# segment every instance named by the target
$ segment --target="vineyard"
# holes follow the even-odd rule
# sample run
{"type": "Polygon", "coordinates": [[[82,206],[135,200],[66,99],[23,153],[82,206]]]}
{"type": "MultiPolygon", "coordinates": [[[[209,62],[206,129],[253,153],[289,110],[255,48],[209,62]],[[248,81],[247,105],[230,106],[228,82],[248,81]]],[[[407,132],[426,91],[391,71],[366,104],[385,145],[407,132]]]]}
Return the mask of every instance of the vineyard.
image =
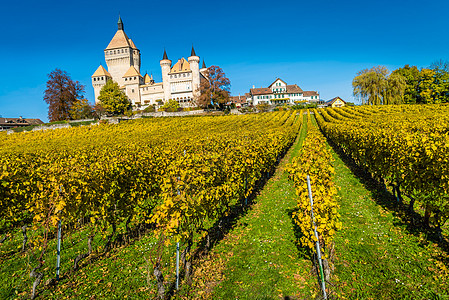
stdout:
{"type": "Polygon", "coordinates": [[[384,184],[392,187],[399,203],[404,202],[404,194],[409,200],[409,213],[413,215],[415,206],[422,206],[425,210],[425,226],[431,223],[440,229],[449,217],[449,139],[448,134],[449,106],[445,105],[435,106],[408,106],[362,107],[355,110],[352,115],[346,109],[326,110],[317,119],[324,133],[360,166],[368,171],[376,179],[384,184]]]}
{"type": "MultiPolygon", "coordinates": [[[[442,250],[447,242],[447,220],[449,216],[449,140],[447,126],[449,106],[369,106],[320,110],[304,115],[295,111],[229,116],[211,116],[176,118],[140,119],[113,125],[104,124],[41,132],[0,135],[0,265],[2,276],[0,295],[1,299],[50,298],[178,298],[183,299],[240,297],[251,299],[251,295],[244,294],[244,281],[251,288],[251,280],[266,280],[256,275],[242,278],[242,262],[258,252],[256,248],[239,257],[237,250],[251,247],[264,247],[259,256],[264,257],[268,241],[275,239],[282,247],[271,249],[272,259],[288,260],[270,265],[248,262],[249,267],[269,276],[283,277],[272,284],[282,286],[278,291],[267,288],[268,298],[290,295],[298,297],[317,297],[320,293],[319,278],[313,273],[315,256],[313,226],[315,221],[323,254],[329,295],[342,298],[354,296],[354,291],[337,282],[345,276],[339,255],[349,239],[346,215],[348,205],[342,192],[344,184],[338,185],[336,167],[341,162],[327,141],[380,185],[387,199],[393,193],[397,207],[404,208],[413,224],[436,232],[442,250]],[[315,220],[310,218],[306,175],[310,175],[314,200],[315,220]],[[58,271],[59,281],[55,279],[56,251],[61,253],[62,261],[58,271]],[[62,233],[62,249],[57,251],[59,229],[62,233]],[[253,245],[263,229],[261,243],[253,245]],[[270,186],[277,182],[276,188],[269,192],[270,186]],[[275,193],[287,189],[282,195],[275,193]],[[265,213],[260,219],[259,210],[265,213]]],[[[438,269],[438,279],[447,284],[446,251],[440,250],[438,259],[428,268],[438,269]]],[[[418,242],[410,238],[409,246],[418,242]]]]}

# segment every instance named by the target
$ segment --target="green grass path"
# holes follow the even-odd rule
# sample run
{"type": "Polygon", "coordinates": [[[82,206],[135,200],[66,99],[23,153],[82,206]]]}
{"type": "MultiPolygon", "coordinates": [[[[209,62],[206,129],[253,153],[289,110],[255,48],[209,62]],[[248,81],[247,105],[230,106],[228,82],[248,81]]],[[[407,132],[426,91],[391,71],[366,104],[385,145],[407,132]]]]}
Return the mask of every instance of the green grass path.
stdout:
{"type": "Polygon", "coordinates": [[[446,255],[435,244],[427,242],[424,235],[414,235],[408,231],[405,224],[392,212],[378,203],[384,202],[389,195],[375,188],[367,181],[356,177],[335,152],[333,153],[336,176],[335,180],[339,188],[340,203],[341,207],[340,211],[343,228],[336,235],[336,249],[335,272],[332,280],[335,285],[334,289],[337,293],[337,298],[358,299],[447,299],[449,283],[446,266],[441,262],[442,255],[446,255]]]}
{"type": "MultiPolygon", "coordinates": [[[[241,218],[232,230],[213,250],[208,266],[213,265],[220,271],[218,277],[212,278],[204,285],[210,287],[210,282],[216,279],[206,298],[217,299],[277,299],[287,297],[294,299],[303,298],[308,298],[313,292],[314,279],[310,272],[312,266],[310,260],[300,257],[296,244],[296,239],[292,222],[291,213],[296,206],[296,200],[295,189],[292,182],[288,180],[288,174],[284,169],[294,156],[298,155],[307,130],[303,127],[300,136],[278,167],[274,175],[255,199],[254,203],[246,215],[241,218]]],[[[204,276],[211,268],[206,268],[200,276],[204,276]]]]}

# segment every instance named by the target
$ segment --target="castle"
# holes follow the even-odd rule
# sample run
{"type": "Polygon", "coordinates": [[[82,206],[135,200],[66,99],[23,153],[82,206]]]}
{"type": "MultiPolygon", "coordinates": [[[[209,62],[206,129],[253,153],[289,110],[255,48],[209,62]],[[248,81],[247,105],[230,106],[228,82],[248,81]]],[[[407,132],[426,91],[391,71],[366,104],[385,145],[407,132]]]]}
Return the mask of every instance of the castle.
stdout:
{"type": "Polygon", "coordinates": [[[181,58],[172,67],[172,61],[168,59],[167,54],[165,50],[160,64],[162,72],[162,82],[154,82],[152,75],[145,74],[143,77],[140,72],[141,62],[141,53],[132,40],[126,35],[121,17],[119,17],[118,24],[118,30],[104,51],[107,71],[101,64],[92,76],[92,84],[94,89],[95,99],[95,104],[99,102],[98,98],[101,88],[106,84],[107,80],[112,80],[118,83],[122,91],[126,94],[133,106],[137,107],[142,106],[154,105],[159,105],[171,99],[175,100],[183,107],[195,106],[194,101],[199,94],[199,88],[201,81],[206,80],[206,73],[207,69],[203,60],[202,69],[199,68],[200,58],[196,54],[192,45],[191,55],[187,59],[181,58]]]}

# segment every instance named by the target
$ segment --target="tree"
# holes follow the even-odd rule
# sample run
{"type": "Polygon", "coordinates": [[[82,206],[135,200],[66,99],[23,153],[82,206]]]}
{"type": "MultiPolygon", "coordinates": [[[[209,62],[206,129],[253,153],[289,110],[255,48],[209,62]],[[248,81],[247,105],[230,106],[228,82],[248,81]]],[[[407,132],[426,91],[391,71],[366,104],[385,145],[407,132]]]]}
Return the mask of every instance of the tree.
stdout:
{"type": "Polygon", "coordinates": [[[424,68],[420,71],[420,75],[417,88],[418,94],[418,99],[417,103],[435,103],[437,96],[436,90],[437,88],[436,84],[435,79],[436,72],[430,69],[426,69],[424,68]]]}
{"type": "Polygon", "coordinates": [[[354,91],[354,96],[355,96],[362,100],[362,104],[369,104],[373,105],[386,104],[399,104],[403,102],[404,93],[406,85],[405,79],[399,74],[390,74],[387,68],[383,66],[378,66],[358,72],[352,83],[354,91]]]}
{"type": "Polygon", "coordinates": [[[178,102],[176,100],[170,99],[161,107],[161,111],[162,110],[170,112],[173,112],[177,111],[180,106],[178,102]]]}
{"type": "Polygon", "coordinates": [[[385,91],[383,97],[383,104],[402,104],[403,102],[406,85],[406,80],[402,75],[398,74],[393,74],[392,72],[387,78],[387,83],[385,91]]]}
{"type": "Polygon", "coordinates": [[[197,99],[197,105],[201,107],[207,107],[209,104],[218,105],[222,108],[229,101],[230,87],[230,80],[226,76],[222,69],[217,66],[212,66],[207,69],[205,76],[207,80],[203,80],[200,85],[200,94],[197,99]]]}
{"type": "Polygon", "coordinates": [[[106,84],[102,88],[99,95],[98,99],[100,102],[102,107],[109,113],[115,115],[123,114],[127,110],[131,108],[131,104],[127,97],[125,93],[121,91],[118,84],[112,80],[108,80],[106,84]]]}
{"type": "Polygon", "coordinates": [[[87,99],[81,99],[73,103],[73,104],[70,110],[70,114],[71,118],[75,120],[92,118],[94,115],[94,108],[89,104],[87,99]]]}
{"type": "Polygon", "coordinates": [[[266,112],[270,109],[270,105],[268,103],[262,102],[256,105],[256,109],[260,112],[266,112]]]}
{"type": "Polygon", "coordinates": [[[405,65],[404,67],[393,71],[392,74],[397,74],[402,76],[405,80],[405,85],[406,83],[404,94],[404,104],[410,104],[419,103],[418,85],[420,78],[420,72],[416,66],[405,65]]]}
{"type": "Polygon", "coordinates": [[[81,99],[84,92],[85,87],[77,81],[73,81],[70,77],[67,72],[59,69],[56,69],[48,75],[47,87],[44,93],[44,101],[49,105],[48,116],[50,122],[65,120],[71,119],[70,112],[73,105],[81,99]]]}
{"type": "Polygon", "coordinates": [[[434,80],[435,78],[435,96],[434,103],[445,103],[449,102],[449,62],[444,60],[439,60],[434,62],[430,65],[430,69],[435,72],[434,80]]]}
{"type": "Polygon", "coordinates": [[[106,115],[106,111],[102,105],[100,104],[102,103],[96,103],[94,107],[93,106],[94,118],[97,119],[101,119],[102,116],[106,115]]]}

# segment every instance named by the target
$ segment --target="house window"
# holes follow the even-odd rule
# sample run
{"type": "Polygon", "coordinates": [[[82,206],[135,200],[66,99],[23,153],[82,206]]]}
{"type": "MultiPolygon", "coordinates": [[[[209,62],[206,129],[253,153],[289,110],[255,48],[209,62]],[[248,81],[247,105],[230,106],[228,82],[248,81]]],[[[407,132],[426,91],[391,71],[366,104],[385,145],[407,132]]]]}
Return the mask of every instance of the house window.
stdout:
{"type": "Polygon", "coordinates": [[[132,93],[134,93],[134,89],[132,89],[132,93]]]}

